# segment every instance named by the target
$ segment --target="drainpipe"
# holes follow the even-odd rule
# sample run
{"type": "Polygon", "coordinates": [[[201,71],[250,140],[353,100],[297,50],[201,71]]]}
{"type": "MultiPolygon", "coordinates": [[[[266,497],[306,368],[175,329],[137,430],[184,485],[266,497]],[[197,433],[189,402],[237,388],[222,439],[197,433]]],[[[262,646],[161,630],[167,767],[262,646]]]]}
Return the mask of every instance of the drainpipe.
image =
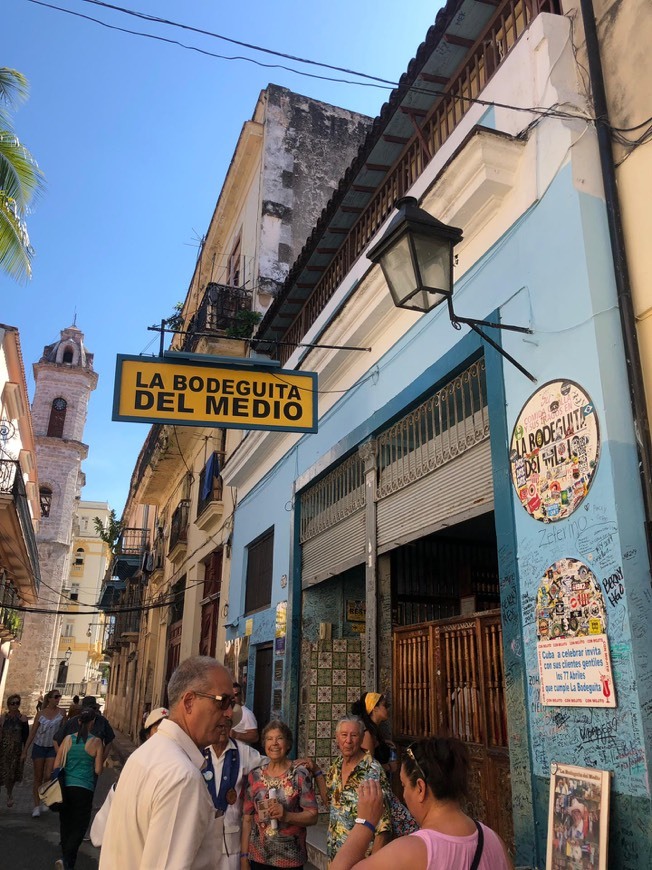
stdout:
{"type": "Polygon", "coordinates": [[[580,0],[588,60],[589,74],[596,118],[596,128],[615,276],[617,295],[625,353],[625,358],[639,463],[639,471],[644,504],[645,521],[645,534],[649,559],[652,566],[652,448],[640,351],[638,341],[620,207],[612,150],[607,103],[593,0],[580,0]]]}

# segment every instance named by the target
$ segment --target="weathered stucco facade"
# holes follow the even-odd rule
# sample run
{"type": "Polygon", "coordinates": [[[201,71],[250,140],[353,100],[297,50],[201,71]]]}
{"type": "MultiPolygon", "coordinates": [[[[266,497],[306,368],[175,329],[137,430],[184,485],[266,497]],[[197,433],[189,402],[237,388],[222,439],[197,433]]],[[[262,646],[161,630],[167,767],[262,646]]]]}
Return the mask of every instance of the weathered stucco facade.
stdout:
{"type": "MultiPolygon", "coordinates": [[[[106,580],[118,597],[107,597],[107,602],[140,600],[163,605],[144,612],[136,625],[116,616],[107,649],[112,661],[107,709],[115,724],[134,736],[138,733],[144,709],[166,703],[166,682],[176,662],[201,651],[224,658],[226,625],[233,619],[229,596],[230,559],[236,491],[222,485],[219,473],[242,438],[241,430],[160,425],[152,427],[136,464],[122,520],[128,537],[139,540],[147,569],[133,571],[125,586],[112,575],[126,564],[122,555],[116,554],[106,580]]],[[[260,94],[251,120],[244,124],[183,305],[181,328],[187,332],[172,339],[171,349],[180,353],[198,353],[237,360],[249,354],[248,343],[237,336],[237,312],[264,314],[306,241],[308,235],[368,130],[369,118],[294,93],[271,84],[260,94]]]]}

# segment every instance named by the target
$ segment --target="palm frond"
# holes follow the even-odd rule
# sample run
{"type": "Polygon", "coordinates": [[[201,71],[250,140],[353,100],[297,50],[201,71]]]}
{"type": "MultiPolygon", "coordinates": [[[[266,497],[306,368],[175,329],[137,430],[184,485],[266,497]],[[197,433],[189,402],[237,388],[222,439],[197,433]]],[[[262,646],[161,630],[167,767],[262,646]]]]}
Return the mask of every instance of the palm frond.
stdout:
{"type": "Polygon", "coordinates": [[[33,253],[26,227],[18,215],[15,202],[0,190],[0,267],[11,277],[19,281],[24,281],[31,277],[31,261],[33,253]]]}
{"type": "Polygon", "coordinates": [[[0,67],[0,101],[12,107],[14,107],[27,98],[29,90],[29,85],[25,76],[17,70],[5,67],[0,67]]]}
{"type": "Polygon", "coordinates": [[[16,136],[9,131],[0,130],[0,190],[8,197],[15,201],[20,214],[24,214],[32,198],[38,195],[44,189],[44,177],[36,162],[26,147],[22,145],[16,136]]]}

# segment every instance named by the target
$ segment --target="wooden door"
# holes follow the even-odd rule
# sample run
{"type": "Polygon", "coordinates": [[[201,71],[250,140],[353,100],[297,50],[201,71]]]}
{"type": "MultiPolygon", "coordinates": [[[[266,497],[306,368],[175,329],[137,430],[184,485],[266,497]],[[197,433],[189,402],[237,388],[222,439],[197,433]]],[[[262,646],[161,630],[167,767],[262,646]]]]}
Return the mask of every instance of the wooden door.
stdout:
{"type": "Polygon", "coordinates": [[[509,758],[508,753],[500,611],[492,611],[469,617],[461,617],[395,629],[393,672],[394,734],[397,739],[407,741],[438,734],[448,734],[466,743],[471,763],[469,812],[497,831],[513,850],[513,828],[509,758]]]}

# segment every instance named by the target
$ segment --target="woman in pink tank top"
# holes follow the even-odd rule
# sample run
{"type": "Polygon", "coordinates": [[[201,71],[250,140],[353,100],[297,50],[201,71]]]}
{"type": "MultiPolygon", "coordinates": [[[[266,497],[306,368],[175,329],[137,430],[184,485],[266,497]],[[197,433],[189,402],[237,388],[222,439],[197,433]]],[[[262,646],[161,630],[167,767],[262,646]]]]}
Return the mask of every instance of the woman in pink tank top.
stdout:
{"type": "Polygon", "coordinates": [[[464,744],[452,738],[430,738],[413,743],[404,754],[400,775],[407,807],[420,826],[420,831],[395,840],[367,859],[363,858],[383,809],[382,790],[377,782],[365,781],[359,788],[358,817],[351,832],[330,866],[331,870],[349,870],[354,867],[372,870],[397,870],[404,867],[413,870],[511,870],[512,865],[503,842],[493,830],[467,816],[461,809],[460,802],[466,796],[468,765],[468,756],[464,744]]]}

